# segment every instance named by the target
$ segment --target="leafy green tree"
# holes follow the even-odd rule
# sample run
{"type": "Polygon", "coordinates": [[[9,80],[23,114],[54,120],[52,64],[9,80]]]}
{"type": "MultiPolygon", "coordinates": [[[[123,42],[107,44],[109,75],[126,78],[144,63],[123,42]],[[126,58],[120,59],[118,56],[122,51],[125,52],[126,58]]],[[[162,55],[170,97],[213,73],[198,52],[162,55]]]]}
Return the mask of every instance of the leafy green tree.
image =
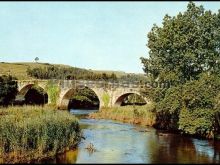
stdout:
{"type": "Polygon", "coordinates": [[[220,18],[219,14],[214,14],[210,11],[205,11],[202,5],[198,7],[192,2],[189,2],[186,12],[180,13],[176,16],[171,17],[166,14],[163,20],[162,27],[160,27],[154,24],[153,28],[151,30],[148,34],[148,42],[147,46],[150,48],[149,54],[149,58],[145,58],[141,57],[141,60],[144,65],[144,71],[154,80],[169,80],[173,82],[184,82],[188,80],[198,79],[198,75],[203,72],[218,73],[220,64],[220,43],[219,45],[220,37],[220,18]]]}
{"type": "Polygon", "coordinates": [[[214,114],[210,109],[204,108],[200,108],[196,109],[193,111],[189,111],[188,109],[184,108],[180,111],[179,128],[183,132],[188,134],[195,135],[202,137],[213,138],[214,136],[214,122],[213,124],[214,114]]]}
{"type": "Polygon", "coordinates": [[[205,11],[203,6],[196,6],[193,2],[189,2],[186,11],[177,15],[172,17],[165,15],[161,27],[154,25],[148,35],[149,58],[141,58],[141,60],[144,65],[144,70],[152,81],[169,81],[173,83],[170,89],[152,89],[144,91],[145,95],[150,97],[156,104],[155,108],[157,114],[156,127],[164,129],[169,129],[179,130],[184,133],[206,137],[213,137],[215,133],[220,133],[220,64],[220,9],[217,14],[210,11],[205,11]]]}
{"type": "Polygon", "coordinates": [[[148,80],[145,76],[136,74],[126,74],[128,75],[124,75],[117,79],[120,81],[126,81],[135,83],[143,81],[144,82],[148,80]]]}
{"type": "Polygon", "coordinates": [[[11,76],[8,76],[4,75],[0,77],[0,105],[6,106],[12,103],[15,98],[18,91],[17,90],[17,82],[12,79],[17,79],[11,76]]]}
{"type": "Polygon", "coordinates": [[[218,123],[219,118],[220,110],[218,107],[220,86],[220,78],[215,75],[202,74],[199,79],[194,81],[188,82],[183,86],[182,91],[181,100],[182,98],[182,107],[180,111],[179,118],[179,128],[182,132],[190,134],[195,134],[201,136],[208,137],[210,138],[214,136],[214,134],[219,133],[220,123],[218,123]]]}
{"type": "Polygon", "coordinates": [[[156,124],[155,126],[162,129],[167,129],[178,130],[178,128],[179,114],[182,107],[182,94],[181,96],[182,90],[182,86],[177,86],[179,87],[168,88],[162,99],[156,104],[157,116],[156,120],[156,124]]]}
{"type": "Polygon", "coordinates": [[[38,62],[39,60],[39,58],[37,56],[34,60],[36,61],[34,62],[38,62]]]}

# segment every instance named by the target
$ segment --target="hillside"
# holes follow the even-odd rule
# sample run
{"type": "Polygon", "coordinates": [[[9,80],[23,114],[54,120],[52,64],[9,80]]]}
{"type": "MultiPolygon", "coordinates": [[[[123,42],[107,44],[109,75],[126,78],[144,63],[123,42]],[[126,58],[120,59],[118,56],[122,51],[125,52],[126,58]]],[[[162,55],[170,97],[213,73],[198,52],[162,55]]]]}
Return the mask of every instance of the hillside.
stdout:
{"type": "MultiPolygon", "coordinates": [[[[40,67],[44,67],[52,65],[57,66],[63,68],[73,68],[77,70],[80,70],[85,71],[86,69],[69,66],[70,65],[56,64],[42,63],[24,62],[11,63],[5,62],[0,62],[0,75],[6,74],[7,75],[9,74],[18,78],[19,79],[35,79],[32,77],[28,76],[26,71],[28,67],[33,68],[40,67]]],[[[86,71],[91,71],[95,73],[105,73],[109,75],[113,73],[116,74],[117,77],[119,78],[126,75],[130,74],[122,71],[115,71],[93,70],[88,70],[86,71]]],[[[143,74],[137,74],[135,75],[143,76],[143,74]]]]}
{"type": "MultiPolygon", "coordinates": [[[[0,75],[6,74],[7,75],[9,74],[18,78],[19,79],[34,79],[32,78],[31,77],[27,75],[26,71],[28,67],[32,68],[39,67],[44,67],[52,64],[45,63],[12,63],[0,62],[0,75]]],[[[62,67],[69,67],[71,66],[58,64],[53,64],[54,65],[62,67]]]]}

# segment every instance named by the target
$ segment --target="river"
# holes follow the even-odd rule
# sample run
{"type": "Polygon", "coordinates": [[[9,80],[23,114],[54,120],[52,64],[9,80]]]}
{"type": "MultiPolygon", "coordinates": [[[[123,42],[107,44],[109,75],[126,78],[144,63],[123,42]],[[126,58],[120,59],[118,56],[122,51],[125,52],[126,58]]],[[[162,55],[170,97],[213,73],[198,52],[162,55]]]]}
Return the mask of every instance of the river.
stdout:
{"type": "Polygon", "coordinates": [[[166,133],[155,129],[151,127],[142,127],[137,125],[127,124],[120,122],[109,120],[104,120],[86,119],[85,115],[95,111],[93,110],[71,110],[70,112],[80,118],[80,124],[85,138],[81,142],[75,150],[71,150],[63,154],[56,155],[56,158],[43,161],[42,163],[220,163],[220,141],[204,140],[182,136],[177,134],[166,133]],[[94,153],[85,148],[91,143],[95,149],[94,153]]]}

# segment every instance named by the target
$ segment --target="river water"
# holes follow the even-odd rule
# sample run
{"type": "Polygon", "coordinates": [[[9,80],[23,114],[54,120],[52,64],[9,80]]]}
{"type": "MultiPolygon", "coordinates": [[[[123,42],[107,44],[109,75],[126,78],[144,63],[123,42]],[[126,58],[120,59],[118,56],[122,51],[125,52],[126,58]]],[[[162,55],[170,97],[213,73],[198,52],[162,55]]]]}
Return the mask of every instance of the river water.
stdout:
{"type": "Polygon", "coordinates": [[[195,139],[197,138],[184,137],[180,135],[162,132],[150,127],[142,127],[137,125],[127,124],[111,120],[104,120],[86,119],[85,115],[95,111],[93,110],[71,110],[70,112],[80,118],[80,123],[85,139],[78,145],[77,149],[66,152],[66,153],[57,155],[56,158],[44,161],[43,163],[220,163],[220,141],[207,140],[195,139]],[[90,143],[94,146],[95,150],[94,152],[88,151],[87,147],[90,143]]]}

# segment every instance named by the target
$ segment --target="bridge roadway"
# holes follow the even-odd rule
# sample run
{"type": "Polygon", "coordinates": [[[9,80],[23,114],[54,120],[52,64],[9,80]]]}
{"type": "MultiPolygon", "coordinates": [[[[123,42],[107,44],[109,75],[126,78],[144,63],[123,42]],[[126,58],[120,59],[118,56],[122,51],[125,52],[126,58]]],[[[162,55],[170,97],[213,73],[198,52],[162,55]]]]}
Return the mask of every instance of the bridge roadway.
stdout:
{"type": "Polygon", "coordinates": [[[97,96],[99,100],[99,106],[102,107],[107,107],[120,106],[125,97],[126,97],[131,94],[136,94],[142,96],[146,102],[147,103],[151,102],[141,94],[140,89],[144,88],[146,85],[142,84],[138,82],[134,83],[128,82],[115,82],[99,81],[77,80],[57,80],[53,79],[51,80],[17,80],[18,88],[18,93],[16,97],[16,101],[20,101],[24,100],[26,94],[30,88],[34,85],[36,85],[43,89],[48,95],[48,103],[56,104],[59,109],[67,109],[70,100],[76,90],[77,89],[81,89],[87,87],[93,91],[94,91],[97,96]],[[48,93],[50,87],[57,87],[59,92],[57,97],[56,100],[53,100],[51,95],[49,91],[48,93]]]}

